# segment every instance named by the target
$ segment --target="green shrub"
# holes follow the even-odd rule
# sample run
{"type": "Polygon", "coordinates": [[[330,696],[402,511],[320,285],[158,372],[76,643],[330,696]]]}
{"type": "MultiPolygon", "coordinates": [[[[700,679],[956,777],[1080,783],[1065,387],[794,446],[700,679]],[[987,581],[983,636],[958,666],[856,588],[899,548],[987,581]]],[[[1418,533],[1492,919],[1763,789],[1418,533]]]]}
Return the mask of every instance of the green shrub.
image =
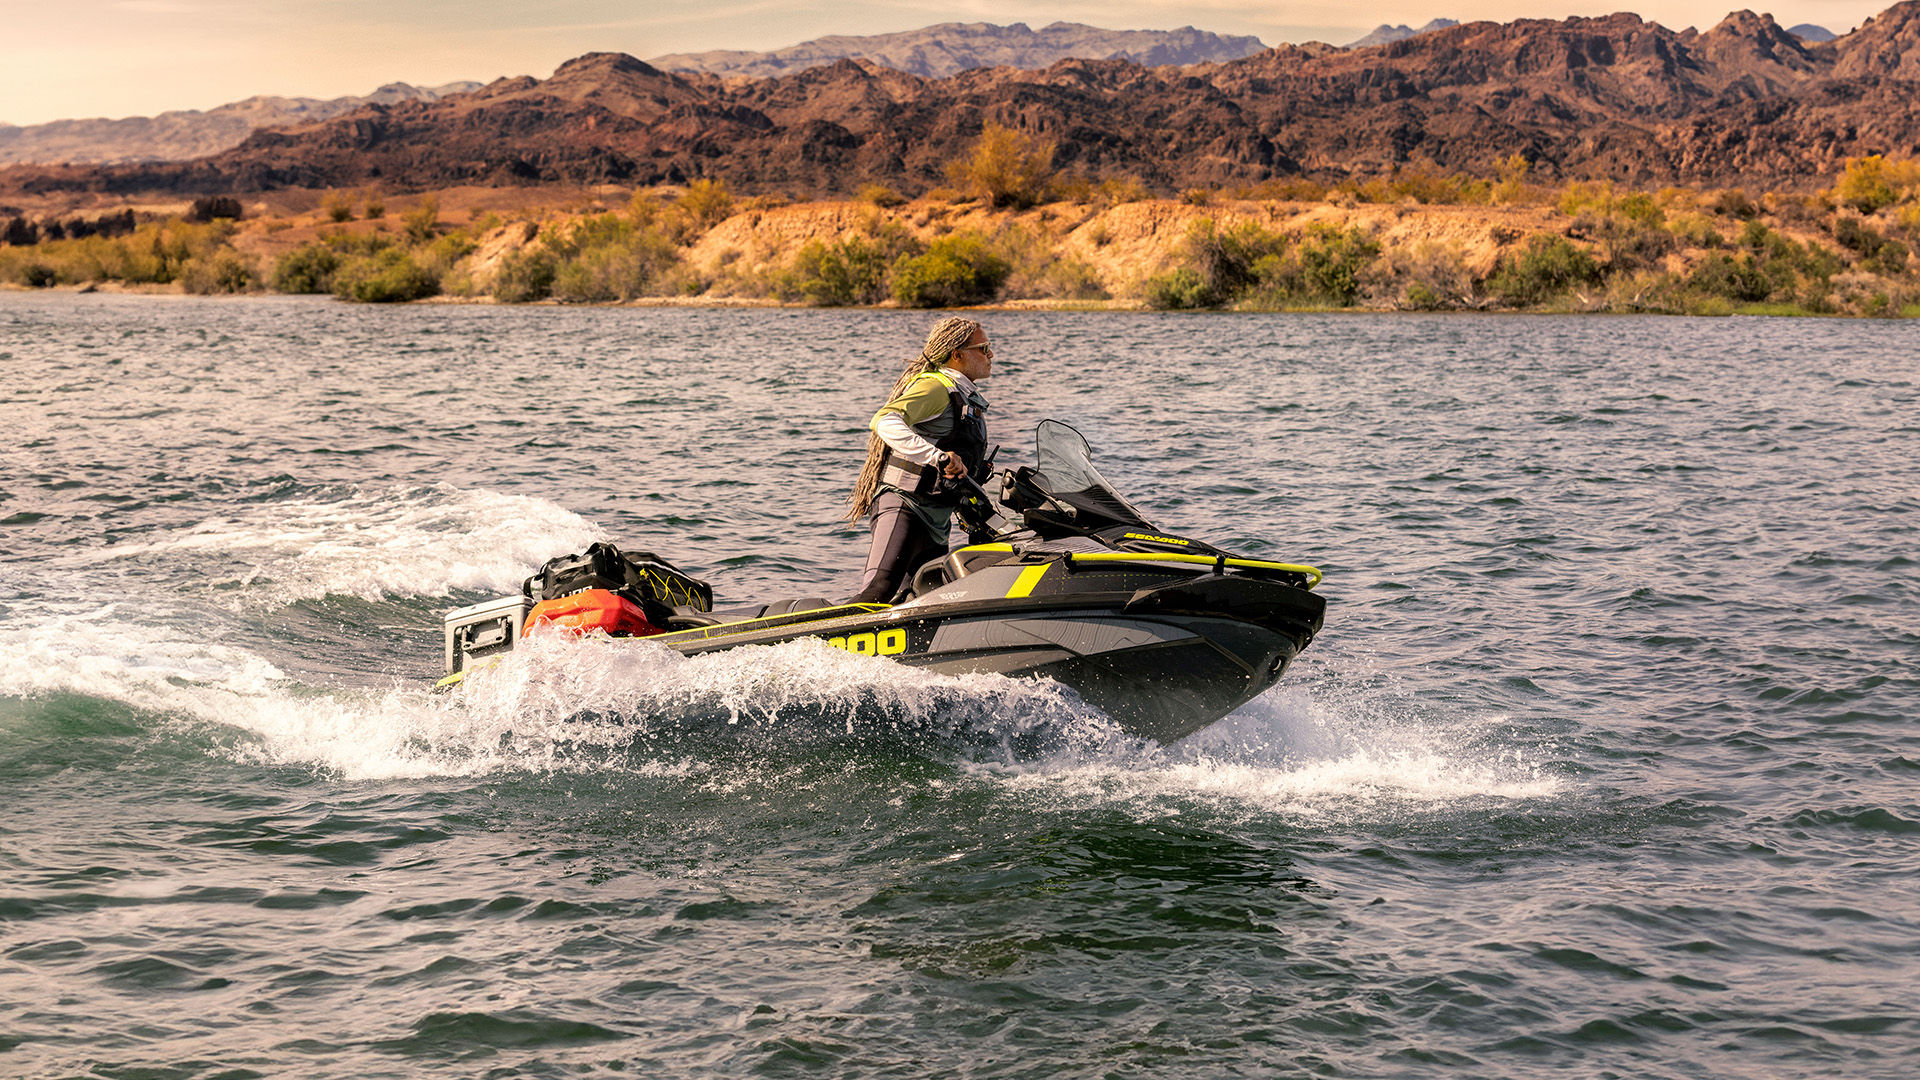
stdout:
{"type": "Polygon", "coordinates": [[[1683,279],[1674,274],[1663,271],[1642,270],[1630,273],[1620,273],[1609,276],[1605,283],[1605,310],[1626,313],[1654,313],[1677,314],[1694,312],[1696,304],[1683,279]]]}
{"type": "Polygon", "coordinates": [[[1427,283],[1415,280],[1407,286],[1404,296],[1403,305],[1407,309],[1419,311],[1433,311],[1444,310],[1452,306],[1448,300],[1427,283]]]}
{"type": "Polygon", "coordinates": [[[826,307],[844,307],[853,304],[876,304],[889,296],[889,270],[905,256],[919,256],[926,248],[906,227],[873,209],[860,224],[860,231],[828,242],[813,240],[796,253],[790,264],[774,276],[774,294],[784,300],[800,300],[826,307]]]}
{"type": "Polygon", "coordinates": [[[1144,184],[1132,177],[1106,178],[1092,188],[1090,201],[1096,201],[1109,205],[1116,205],[1144,201],[1151,197],[1151,193],[1144,184]]]}
{"type": "Polygon", "coordinates": [[[923,308],[960,306],[991,301],[1010,272],[1012,266],[977,234],[959,231],[934,241],[923,255],[901,257],[893,267],[893,297],[903,306],[923,308]]]}
{"type": "Polygon", "coordinates": [[[1441,310],[1475,306],[1477,278],[1461,245],[1425,240],[1385,254],[1385,268],[1392,278],[1406,283],[1401,298],[1400,307],[1416,310],[1441,310]]]}
{"type": "Polygon", "coordinates": [[[163,256],[153,245],[137,235],[108,243],[110,250],[102,252],[102,277],[124,281],[133,284],[161,283],[172,280],[172,273],[163,256]]]}
{"type": "Polygon", "coordinates": [[[643,244],[594,246],[557,265],[549,292],[553,298],[566,301],[603,303],[630,300],[646,294],[652,285],[677,264],[677,256],[671,245],[661,241],[658,246],[643,244]]]}
{"type": "Polygon", "coordinates": [[[1358,227],[1343,228],[1321,224],[1308,227],[1283,250],[1262,256],[1251,268],[1256,283],[1238,298],[1238,307],[1267,310],[1299,306],[1351,307],[1359,298],[1363,278],[1380,253],[1380,245],[1358,227]]]}
{"type": "Polygon", "coordinates": [[[1008,220],[993,234],[992,243],[1013,268],[1002,286],[1001,295],[1007,298],[1038,298],[1084,300],[1105,298],[1108,294],[1094,268],[1083,261],[1062,257],[1059,238],[1049,227],[1048,215],[1043,211],[1038,221],[1008,220]]]}
{"type": "Polygon", "coordinates": [[[1737,241],[1738,245],[1756,252],[1764,252],[1777,256],[1788,253],[1788,240],[1756,219],[1747,221],[1741,231],[1737,241]]]}
{"type": "Polygon", "coordinates": [[[255,285],[255,274],[251,264],[232,248],[228,247],[190,258],[181,269],[179,280],[185,292],[201,295],[220,293],[237,293],[247,291],[255,285]]]}
{"type": "Polygon", "coordinates": [[[1671,219],[1668,228],[1677,241],[1697,247],[1713,249],[1725,246],[1726,240],[1712,223],[1711,219],[1702,214],[1689,212],[1677,214],[1671,219]]]}
{"type": "Polygon", "coordinates": [[[1816,244],[1791,244],[1787,260],[1792,270],[1816,281],[1824,282],[1843,269],[1843,262],[1837,253],[1816,244]]]}
{"type": "Polygon", "coordinates": [[[477,245],[471,237],[463,231],[456,230],[435,240],[416,256],[423,266],[442,278],[463,258],[476,249],[477,245]]]}
{"type": "Polygon", "coordinates": [[[1800,283],[1799,287],[1789,293],[1790,303],[1809,315],[1836,314],[1839,310],[1839,305],[1829,289],[1829,283],[1821,280],[1805,280],[1800,283]]]}
{"type": "Polygon", "coordinates": [[[1336,188],[1338,195],[1354,203],[1386,204],[1397,201],[1398,197],[1387,177],[1373,177],[1363,180],[1349,179],[1341,182],[1336,188]]]}
{"type": "Polygon", "coordinates": [[[1920,164],[1912,161],[1887,161],[1881,154],[1847,159],[1843,173],[1829,194],[1834,201],[1865,214],[1872,214],[1883,208],[1895,205],[1920,190],[1920,164]]]}
{"type": "Polygon", "coordinates": [[[1322,300],[1338,306],[1351,306],[1358,297],[1362,272],[1379,254],[1380,246],[1357,227],[1342,229],[1328,225],[1315,225],[1308,228],[1295,250],[1300,266],[1301,293],[1310,298],[1322,300]]]}
{"type": "Polygon", "coordinates": [[[32,288],[45,288],[58,284],[60,275],[54,267],[43,261],[36,259],[25,259],[14,264],[7,278],[32,288]]]}
{"type": "Polygon", "coordinates": [[[1495,163],[1498,180],[1490,188],[1489,197],[1491,202],[1503,205],[1535,201],[1540,195],[1538,188],[1527,180],[1532,164],[1524,155],[1517,152],[1495,163]]]}
{"type": "Polygon", "coordinates": [[[1224,229],[1218,228],[1211,219],[1201,218],[1190,226],[1183,245],[1188,264],[1196,271],[1202,284],[1202,292],[1194,298],[1205,301],[1195,306],[1213,307],[1230,302],[1261,281],[1255,266],[1262,261],[1283,254],[1287,247],[1287,237],[1267,230],[1252,222],[1243,222],[1224,229]]]}
{"type": "Polygon", "coordinates": [[[332,292],[334,274],[340,265],[340,256],[334,247],[322,241],[312,241],[285,254],[276,261],[269,279],[270,288],[278,292],[292,294],[320,294],[332,292]]]}
{"type": "Polygon", "coordinates": [[[537,250],[520,253],[527,261],[510,267],[503,265],[502,278],[496,281],[495,297],[505,300],[532,300],[547,296],[571,302],[612,302],[629,300],[649,292],[680,263],[675,244],[660,224],[659,215],[651,210],[643,214],[610,213],[586,217],[564,230],[550,230],[537,250]],[[501,295],[500,280],[505,280],[517,295],[501,295]],[[525,275],[509,279],[509,273],[525,275]]]}
{"type": "Polygon", "coordinates": [[[1842,215],[1835,218],[1832,230],[1834,237],[1842,246],[1864,257],[1869,257],[1876,254],[1882,239],[1879,233],[1862,223],[1859,218],[1848,215],[1842,215]]]}
{"type": "Polygon", "coordinates": [[[548,298],[551,294],[560,262],[552,251],[544,247],[531,247],[509,255],[502,260],[490,291],[496,300],[509,303],[524,303],[548,298]]]}
{"type": "MultiPolygon", "coordinates": [[[[1019,276],[1017,296],[1025,297],[1072,300],[1091,300],[1106,299],[1110,295],[1095,268],[1087,263],[1072,259],[1052,258],[1019,276]]],[[[1015,282],[1009,280],[1008,291],[1015,291],[1015,282]]]]}
{"type": "Polygon", "coordinates": [[[821,306],[845,306],[876,303],[886,295],[886,278],[889,262],[880,243],[871,238],[853,235],[828,243],[817,240],[808,242],[796,255],[781,288],[782,293],[821,306]]]}
{"type": "Polygon", "coordinates": [[[1211,308],[1232,305],[1256,309],[1278,309],[1296,305],[1350,306],[1358,299],[1363,274],[1380,253],[1380,245],[1360,229],[1315,224],[1292,238],[1247,221],[1221,229],[1211,219],[1195,220],[1182,245],[1184,265],[1147,280],[1144,296],[1150,306],[1167,309],[1211,308]]]}
{"type": "Polygon", "coordinates": [[[862,186],[856,197],[860,201],[879,207],[888,208],[904,205],[908,200],[893,188],[884,184],[870,183],[862,186]]]}
{"type": "Polygon", "coordinates": [[[1288,246],[1287,238],[1247,221],[1223,229],[1211,218],[1198,218],[1189,227],[1180,250],[1183,265],[1147,280],[1144,296],[1150,306],[1163,309],[1190,309],[1219,307],[1231,302],[1261,282],[1261,268],[1270,268],[1288,246]]]}
{"type": "Polygon", "coordinates": [[[344,262],[334,274],[333,293],[343,299],[367,303],[403,302],[435,295],[439,290],[438,279],[399,248],[387,248],[373,254],[353,257],[344,262]]]}
{"type": "Polygon", "coordinates": [[[1599,265],[1586,251],[1565,238],[1554,234],[1537,234],[1531,237],[1521,252],[1505,256],[1488,283],[1488,288],[1505,303],[1514,306],[1535,305],[1578,286],[1596,284],[1601,277],[1599,265]]]}
{"type": "Polygon", "coordinates": [[[1616,211],[1597,220],[1584,216],[1575,222],[1569,232],[1592,239],[1597,244],[1603,274],[1611,275],[1651,267],[1676,246],[1677,238],[1662,225],[1661,221],[1619,212],[1620,206],[1616,204],[1616,211]]]}
{"type": "Polygon", "coordinates": [[[722,221],[732,213],[733,199],[724,181],[720,179],[702,179],[691,182],[677,205],[703,230],[708,229],[722,221]]]}
{"type": "Polygon", "coordinates": [[[1755,255],[1748,254],[1736,259],[1728,255],[1715,253],[1700,262],[1688,277],[1688,287],[1707,296],[1743,303],[1763,301],[1773,294],[1776,284],[1760,267],[1755,255]]]}
{"type": "Polygon", "coordinates": [[[1217,296],[1207,286],[1199,272],[1190,267],[1178,267],[1168,272],[1149,278],[1145,285],[1145,299],[1149,306],[1161,310],[1188,310],[1218,306],[1217,296]]]}
{"type": "Polygon", "coordinates": [[[1634,192],[1620,197],[1615,204],[1615,211],[1619,216],[1643,226],[1657,228],[1665,225],[1665,212],[1654,196],[1643,192],[1634,192]]]}
{"type": "Polygon", "coordinates": [[[1909,249],[1898,241],[1889,239],[1849,214],[1835,218],[1833,231],[1836,241],[1859,256],[1861,268],[1871,272],[1889,275],[1899,275],[1905,272],[1909,249]]]}
{"type": "Polygon", "coordinates": [[[228,250],[236,226],[228,219],[206,224],[194,224],[178,220],[143,225],[131,236],[112,238],[96,237],[41,246],[62,281],[119,280],[135,283],[167,283],[178,280],[190,261],[211,259],[219,250],[228,250]]]}
{"type": "Polygon", "coordinates": [[[350,255],[370,255],[394,247],[394,240],[387,236],[372,232],[359,233],[337,230],[330,233],[323,233],[319,239],[343,257],[350,255]]]}
{"type": "Polygon", "coordinates": [[[433,195],[428,195],[423,198],[411,209],[402,214],[403,229],[409,242],[417,245],[426,243],[436,235],[439,207],[438,198],[433,195]]]}
{"type": "Polygon", "coordinates": [[[333,223],[343,223],[353,218],[352,204],[349,197],[337,190],[330,191],[321,199],[321,211],[333,223]]]}
{"type": "Polygon", "coordinates": [[[1747,250],[1746,264],[1769,283],[1769,295],[1782,298],[1799,295],[1810,298],[1812,312],[1832,307],[1827,298],[1829,278],[1843,269],[1844,263],[1838,253],[1815,244],[1800,244],[1754,220],[1746,223],[1738,240],[1739,246],[1747,250]]]}
{"type": "Polygon", "coordinates": [[[1252,200],[1267,200],[1289,202],[1317,202],[1325,200],[1331,190],[1326,184],[1298,176],[1279,179],[1272,179],[1239,188],[1236,192],[1237,197],[1252,200]]]}
{"type": "Polygon", "coordinates": [[[1606,213],[1612,211],[1613,189],[1611,183],[1604,181],[1573,181],[1564,188],[1557,202],[1557,207],[1561,213],[1571,217],[1577,217],[1584,213],[1606,213]]]}
{"type": "Polygon", "coordinates": [[[1876,254],[1867,267],[1876,272],[1890,276],[1900,276],[1906,274],[1909,257],[1909,250],[1906,245],[1898,241],[1887,239],[1882,242],[1876,254]]]}
{"type": "Polygon", "coordinates": [[[1055,147],[1053,142],[988,121],[967,157],[954,163],[949,169],[951,182],[985,198],[996,208],[1026,209],[1048,198],[1054,177],[1052,163],[1055,147]]]}
{"type": "MultiPolygon", "coordinates": [[[[1460,174],[1446,174],[1431,166],[1416,166],[1399,171],[1388,181],[1389,199],[1382,201],[1398,201],[1410,199],[1422,204],[1440,205],[1485,204],[1491,199],[1493,185],[1489,181],[1460,174]]],[[[1324,197],[1322,192],[1313,198],[1324,197]]]]}
{"type": "Polygon", "coordinates": [[[1750,221],[1760,214],[1760,207],[1743,188],[1725,189],[1718,193],[1711,204],[1711,209],[1719,215],[1750,221]]]}

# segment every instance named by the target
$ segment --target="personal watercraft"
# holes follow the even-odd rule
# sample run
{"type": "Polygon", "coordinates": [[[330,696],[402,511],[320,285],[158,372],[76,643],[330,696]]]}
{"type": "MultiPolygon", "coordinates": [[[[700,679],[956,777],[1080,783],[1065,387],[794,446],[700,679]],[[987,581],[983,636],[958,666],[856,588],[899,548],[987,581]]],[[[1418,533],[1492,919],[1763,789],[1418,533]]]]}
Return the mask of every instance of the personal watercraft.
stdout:
{"type": "Polygon", "coordinates": [[[1275,683],[1322,626],[1326,601],[1311,591],[1322,576],[1314,567],[1240,557],[1157,527],[1117,493],[1093,466],[1087,441],[1070,425],[1046,419],[1036,428],[1036,465],[1000,473],[999,508],[977,484],[963,494],[960,512],[973,542],[919,567],[891,604],[854,604],[809,597],[729,610],[713,610],[710,588],[654,555],[622,553],[607,545],[551,561],[527,581],[522,593],[454,611],[446,617],[447,687],[529,634],[554,629],[644,638],[687,655],[812,637],[838,648],[943,672],[1043,676],[1069,688],[1134,734],[1168,743],[1210,725],[1275,683]]]}

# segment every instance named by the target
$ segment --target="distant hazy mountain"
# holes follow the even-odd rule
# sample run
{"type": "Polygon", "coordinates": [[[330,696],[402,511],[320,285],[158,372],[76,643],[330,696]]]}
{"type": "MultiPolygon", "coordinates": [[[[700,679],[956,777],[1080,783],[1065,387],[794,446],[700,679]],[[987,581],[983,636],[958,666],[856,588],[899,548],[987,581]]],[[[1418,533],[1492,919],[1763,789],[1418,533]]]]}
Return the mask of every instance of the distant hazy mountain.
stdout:
{"type": "Polygon", "coordinates": [[[853,57],[926,78],[944,78],[972,68],[1009,67],[1025,70],[1042,69],[1062,59],[1124,59],[1147,67],[1237,60],[1266,50],[1256,37],[1220,35],[1187,27],[1171,31],[1117,31],[1058,21],[1036,32],[1022,22],[1005,27],[986,23],[948,23],[905,32],[865,36],[834,35],[767,52],[725,50],[658,56],[647,62],[662,70],[709,73],[725,77],[766,78],[790,74],[853,57]]]}
{"type": "Polygon", "coordinates": [[[428,88],[402,83],[389,83],[368,95],[323,99],[256,96],[208,110],[169,111],[152,117],[75,119],[25,126],[0,124],[0,164],[104,164],[183,160],[212,154],[238,145],[257,129],[288,126],[325,120],[368,104],[389,105],[404,101],[430,101],[479,88],[481,82],[461,81],[428,88]]]}
{"type": "Polygon", "coordinates": [[[1837,40],[1838,35],[1823,27],[1812,24],[1799,24],[1789,28],[1786,32],[1808,43],[1821,43],[1837,40]]]}
{"type": "Polygon", "coordinates": [[[1404,25],[1380,25],[1367,35],[1348,44],[1345,48],[1361,48],[1386,44],[1407,39],[1423,34],[1460,25],[1457,21],[1443,18],[1435,18],[1417,30],[1404,25]]]}

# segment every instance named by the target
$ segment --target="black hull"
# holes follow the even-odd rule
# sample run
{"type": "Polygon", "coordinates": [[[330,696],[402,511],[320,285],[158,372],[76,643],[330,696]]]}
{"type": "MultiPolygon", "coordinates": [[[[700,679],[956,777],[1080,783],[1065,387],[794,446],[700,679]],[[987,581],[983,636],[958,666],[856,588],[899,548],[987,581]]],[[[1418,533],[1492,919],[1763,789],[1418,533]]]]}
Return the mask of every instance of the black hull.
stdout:
{"type": "Polygon", "coordinates": [[[1035,599],[968,601],[861,611],[767,627],[736,624],[654,638],[688,655],[814,637],[842,648],[948,674],[984,673],[1047,677],[1067,687],[1135,735],[1169,743],[1208,726],[1275,684],[1321,626],[1325,600],[1305,590],[1272,583],[1202,576],[1124,592],[1080,592],[1035,599]]]}
{"type": "MultiPolygon", "coordinates": [[[[1167,639],[1148,645],[1083,654],[1055,646],[1004,649],[928,658],[918,665],[949,674],[991,672],[1012,676],[1043,676],[1068,687],[1134,735],[1170,743],[1212,724],[1275,684],[1302,647],[1300,640],[1231,620],[1195,617],[1147,621],[1128,620],[1130,629],[1163,635],[1167,639]]],[[[1056,625],[1107,625],[1122,621],[1097,611],[1057,615],[1048,621],[1056,625]]]]}

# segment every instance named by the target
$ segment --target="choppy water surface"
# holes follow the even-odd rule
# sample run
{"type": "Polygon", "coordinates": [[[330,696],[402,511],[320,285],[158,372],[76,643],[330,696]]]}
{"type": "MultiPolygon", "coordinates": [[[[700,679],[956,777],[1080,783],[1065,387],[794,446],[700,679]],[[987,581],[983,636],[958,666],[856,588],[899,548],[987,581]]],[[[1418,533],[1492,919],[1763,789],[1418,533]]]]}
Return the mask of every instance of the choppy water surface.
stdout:
{"type": "Polygon", "coordinates": [[[996,314],[995,433],[1017,464],[1043,415],[1081,425],[1110,476],[1166,527],[1327,570],[1328,629],[1279,688],[1179,746],[1139,745],[1049,684],[929,675],[803,643],[699,658],[582,643],[531,649],[480,694],[435,697],[441,611],[510,590],[538,561],[603,538],[670,556],[735,600],[852,591],[865,543],[833,520],[871,407],[931,320],[911,313],[344,307],[327,302],[0,295],[0,791],[0,1075],[38,1077],[742,1076],[1905,1076],[1920,1048],[1919,482],[1920,400],[1906,325],[1770,320],[996,314]]]}

